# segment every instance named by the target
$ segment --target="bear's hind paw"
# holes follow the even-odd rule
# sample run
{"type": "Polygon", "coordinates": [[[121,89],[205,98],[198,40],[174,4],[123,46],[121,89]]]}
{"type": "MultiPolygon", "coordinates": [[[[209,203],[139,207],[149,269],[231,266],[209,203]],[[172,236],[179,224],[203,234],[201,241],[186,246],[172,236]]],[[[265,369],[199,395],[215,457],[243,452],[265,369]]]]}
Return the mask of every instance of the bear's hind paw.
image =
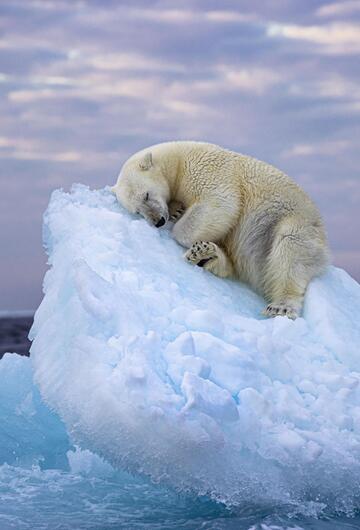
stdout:
{"type": "Polygon", "coordinates": [[[290,319],[295,320],[299,315],[297,309],[289,304],[283,303],[271,303],[263,310],[263,315],[269,317],[281,316],[285,316],[290,319]]]}

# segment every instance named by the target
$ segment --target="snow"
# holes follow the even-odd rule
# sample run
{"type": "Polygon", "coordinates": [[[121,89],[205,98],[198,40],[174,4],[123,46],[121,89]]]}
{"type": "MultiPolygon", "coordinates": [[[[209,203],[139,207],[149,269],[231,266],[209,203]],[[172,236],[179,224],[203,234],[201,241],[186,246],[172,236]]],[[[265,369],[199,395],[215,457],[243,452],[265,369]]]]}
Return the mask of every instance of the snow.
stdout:
{"type": "Polygon", "coordinates": [[[281,317],[266,319],[260,316],[265,301],[239,282],[217,278],[200,268],[194,268],[182,259],[183,250],[172,238],[168,227],[157,229],[122,209],[108,189],[92,191],[81,185],[75,185],[70,193],[54,192],[44,219],[44,241],[51,267],[44,280],[44,298],[35,315],[32,337],[31,359],[35,379],[43,399],[61,418],[72,441],[84,451],[94,453],[113,466],[150,477],[153,481],[234,505],[245,502],[268,502],[296,506],[313,513],[329,505],[332,510],[350,513],[360,506],[360,325],[360,286],[341,269],[331,268],[324,276],[313,281],[307,292],[303,317],[294,321],[281,317]]]}

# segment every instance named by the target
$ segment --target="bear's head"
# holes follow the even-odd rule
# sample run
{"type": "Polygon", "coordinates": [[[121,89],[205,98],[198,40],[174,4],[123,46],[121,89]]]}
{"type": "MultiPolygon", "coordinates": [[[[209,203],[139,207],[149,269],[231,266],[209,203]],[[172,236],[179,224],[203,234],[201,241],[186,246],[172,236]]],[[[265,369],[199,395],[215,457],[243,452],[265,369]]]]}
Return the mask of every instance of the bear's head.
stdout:
{"type": "Polygon", "coordinates": [[[146,153],[142,158],[131,159],[125,163],[121,171],[119,179],[113,190],[116,195],[119,202],[130,212],[139,214],[146,219],[149,223],[158,227],[163,226],[168,220],[169,216],[167,203],[168,204],[170,197],[170,189],[167,181],[162,172],[159,164],[154,163],[151,151],[146,153]]]}

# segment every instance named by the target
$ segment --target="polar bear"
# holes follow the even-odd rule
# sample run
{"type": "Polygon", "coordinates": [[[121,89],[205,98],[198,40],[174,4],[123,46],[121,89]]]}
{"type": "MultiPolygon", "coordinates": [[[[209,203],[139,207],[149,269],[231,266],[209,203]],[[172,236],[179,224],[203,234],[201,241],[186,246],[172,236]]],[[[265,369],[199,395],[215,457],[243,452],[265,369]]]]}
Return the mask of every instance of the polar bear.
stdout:
{"type": "Polygon", "coordinates": [[[127,160],[121,170],[117,183],[112,189],[120,203],[131,212],[139,214],[156,227],[164,225],[169,219],[175,221],[172,233],[177,242],[188,249],[184,256],[189,263],[200,266],[222,278],[234,277],[249,284],[267,300],[268,304],[264,311],[265,316],[285,315],[293,320],[300,314],[307,285],[313,277],[322,273],[328,262],[328,247],[322,219],[315,205],[301,188],[284,173],[265,162],[208,143],[189,141],[177,141],[159,144],[138,152],[127,160]]]}

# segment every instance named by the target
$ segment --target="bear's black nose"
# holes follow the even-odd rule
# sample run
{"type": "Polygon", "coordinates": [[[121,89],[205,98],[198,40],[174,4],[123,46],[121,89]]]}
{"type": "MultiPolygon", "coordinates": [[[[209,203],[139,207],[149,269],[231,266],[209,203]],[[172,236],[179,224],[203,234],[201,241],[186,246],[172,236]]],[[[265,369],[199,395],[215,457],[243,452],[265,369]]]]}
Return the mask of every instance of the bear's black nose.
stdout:
{"type": "Polygon", "coordinates": [[[158,227],[160,227],[164,225],[165,223],[165,218],[163,217],[162,216],[158,222],[157,222],[155,226],[158,227]]]}

